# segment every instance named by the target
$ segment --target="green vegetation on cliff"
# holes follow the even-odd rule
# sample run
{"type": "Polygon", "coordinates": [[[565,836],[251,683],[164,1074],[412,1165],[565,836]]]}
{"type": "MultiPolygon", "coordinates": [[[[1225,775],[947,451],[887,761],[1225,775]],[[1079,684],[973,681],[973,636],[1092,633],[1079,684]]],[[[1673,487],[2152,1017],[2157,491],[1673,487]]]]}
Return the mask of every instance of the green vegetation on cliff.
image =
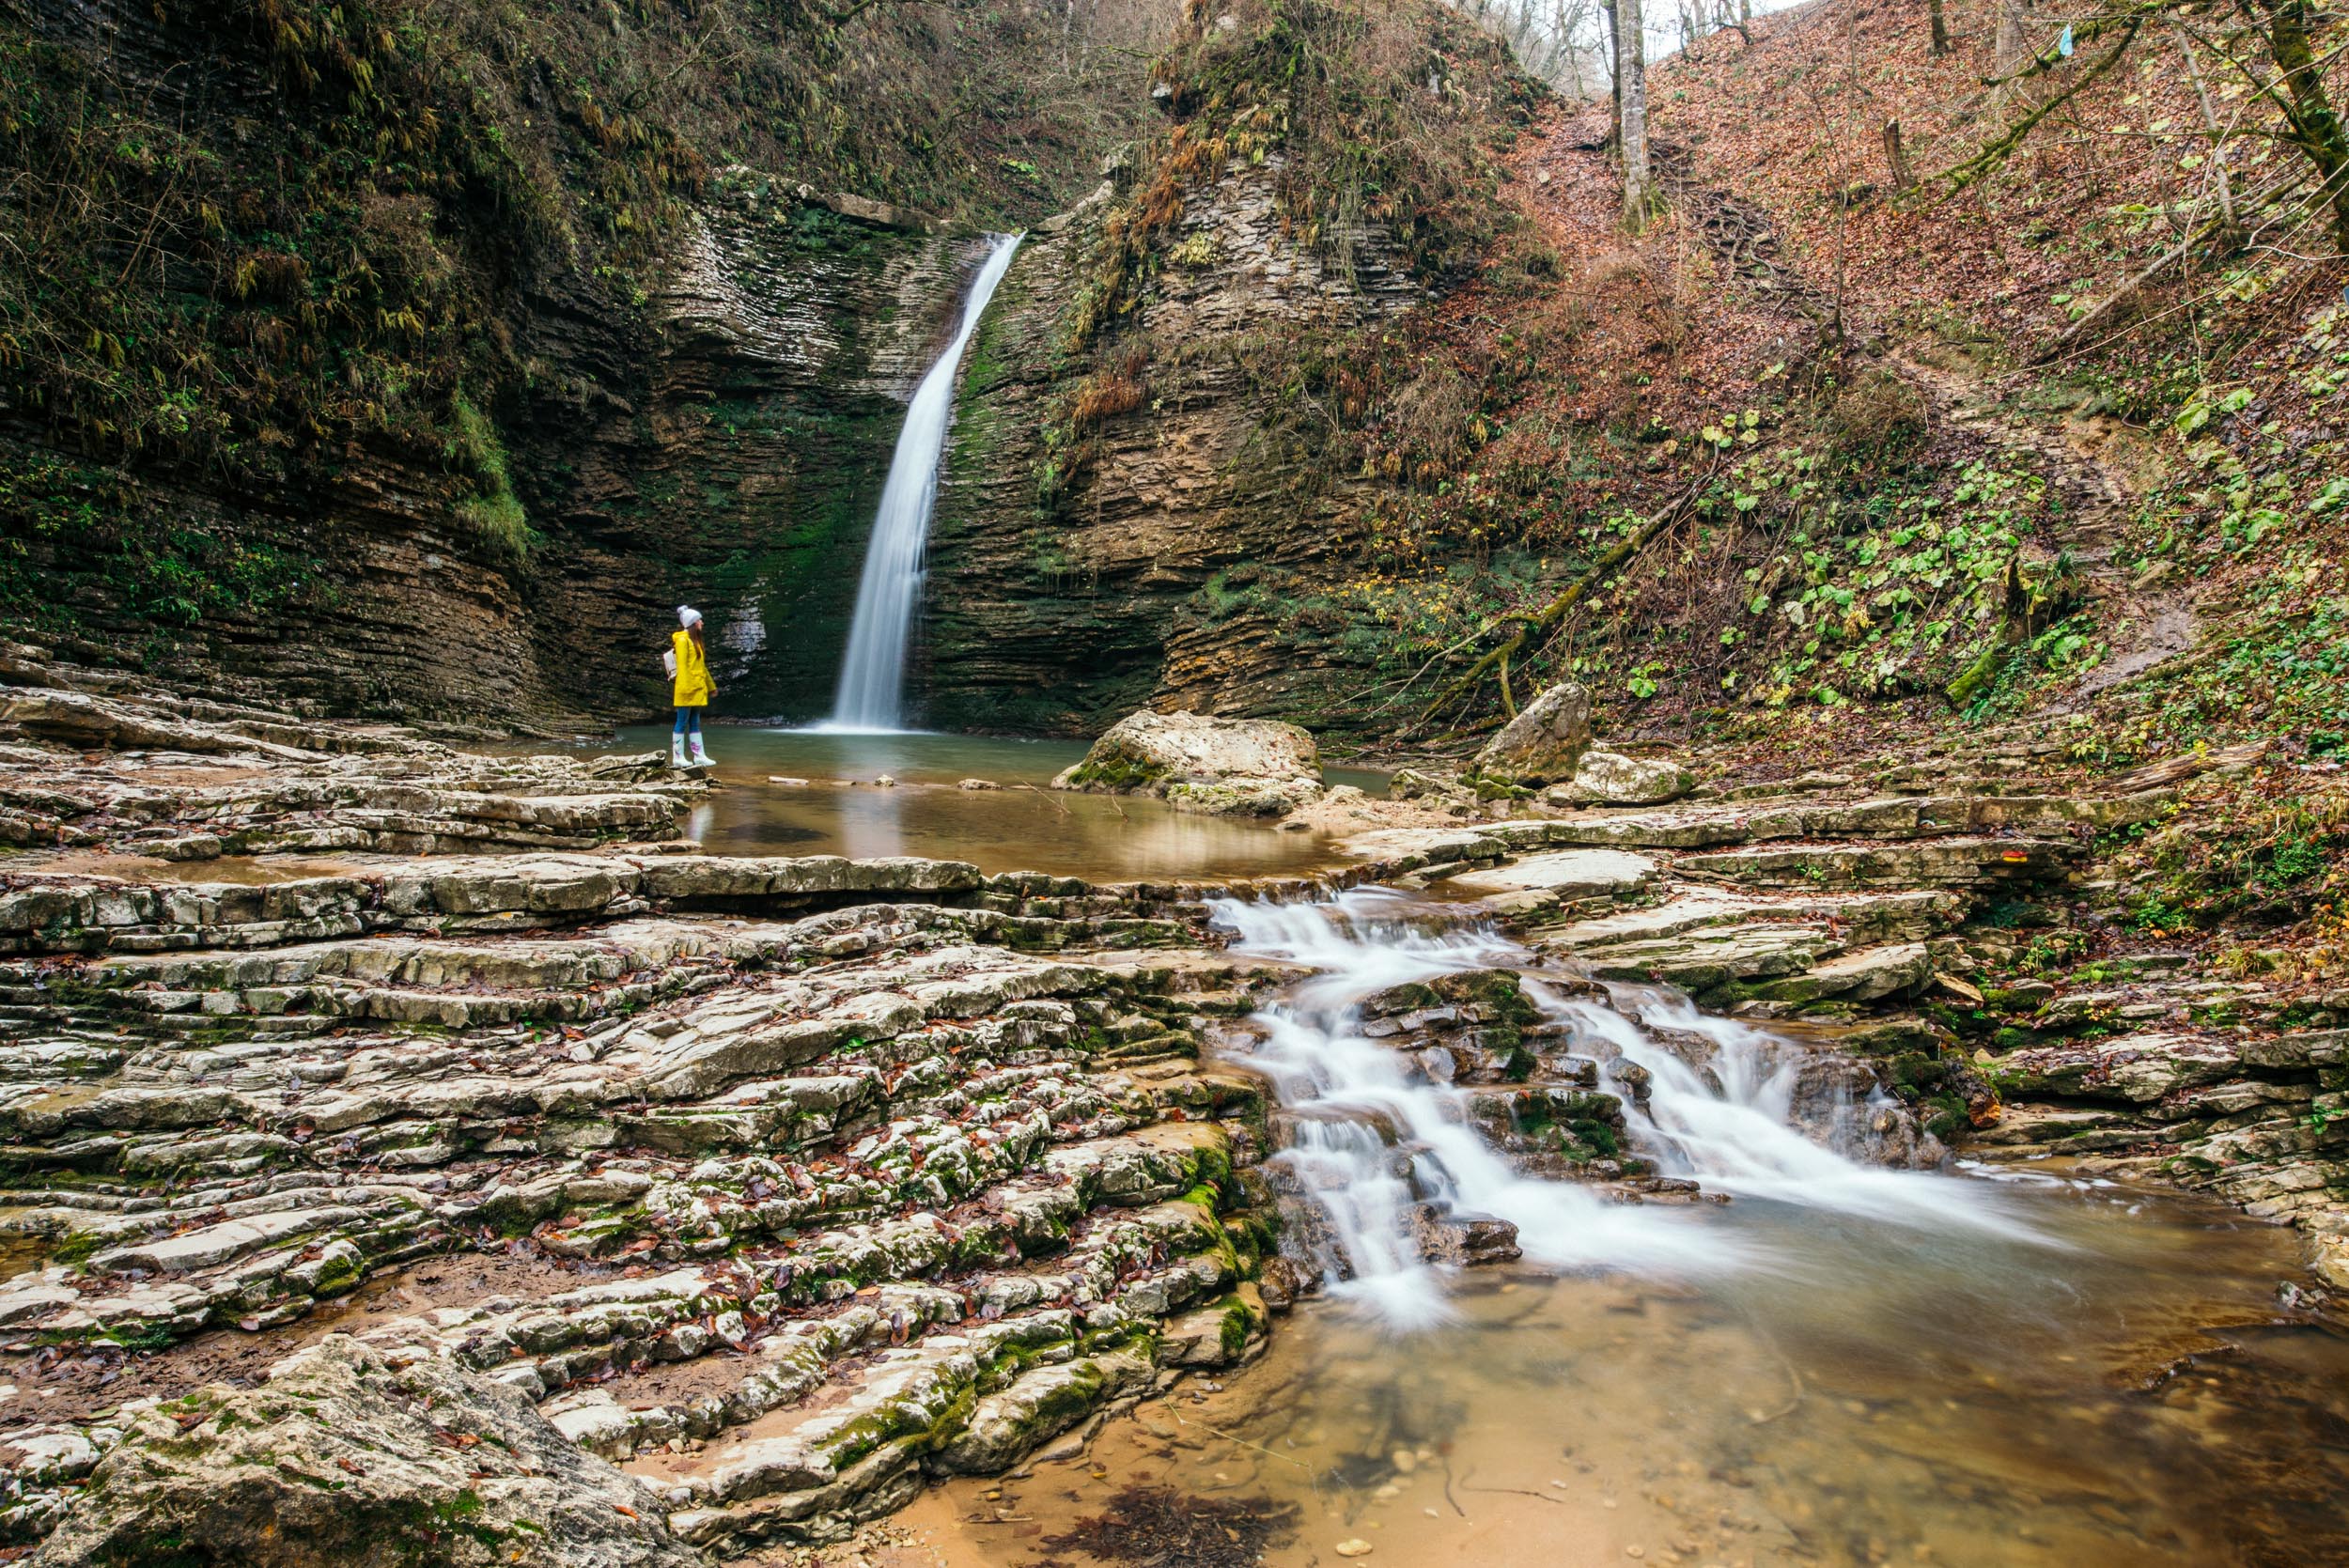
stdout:
{"type": "Polygon", "coordinates": [[[676,242],[719,171],[743,163],[786,185],[999,225],[1032,220],[1072,200],[1146,102],[1128,46],[1158,25],[1150,5],[1101,7],[1079,33],[1059,14],[958,5],[834,8],[805,0],[540,8],[425,0],[197,0],[193,6],[43,8],[0,24],[0,611],[37,628],[63,624],[76,602],[132,610],[167,634],[227,614],[261,615],[309,582],[335,545],[295,522],[357,467],[387,466],[460,549],[510,570],[538,532],[509,452],[520,402],[574,370],[549,343],[572,315],[644,342],[646,303],[675,264],[676,242]],[[149,516],[136,484],[155,478],[229,502],[226,515],[149,516]]]}

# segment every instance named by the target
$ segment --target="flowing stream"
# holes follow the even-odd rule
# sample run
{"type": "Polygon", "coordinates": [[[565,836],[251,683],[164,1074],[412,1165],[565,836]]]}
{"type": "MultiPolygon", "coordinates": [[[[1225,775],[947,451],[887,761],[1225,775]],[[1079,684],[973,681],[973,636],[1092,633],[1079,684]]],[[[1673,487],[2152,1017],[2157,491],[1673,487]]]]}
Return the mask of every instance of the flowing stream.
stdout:
{"type": "Polygon", "coordinates": [[[894,732],[903,726],[903,682],[908,648],[922,594],[928,534],[962,356],[1020,241],[1020,236],[992,236],[991,246],[971,287],[954,337],[920,382],[896,442],[863,569],[830,728],[894,732]]]}
{"type": "MultiPolygon", "coordinates": [[[[1469,970],[1535,970],[1534,955],[1487,928],[1376,890],[1358,890],[1323,904],[1221,903],[1216,918],[1237,935],[1236,952],[1309,964],[1316,972],[1258,1016],[1263,1040],[1240,1060],[1270,1079],[1294,1129],[1281,1158],[1325,1216],[1334,1246],[1317,1263],[1331,1293],[1398,1330],[1423,1327],[1449,1316],[1443,1272],[1421,1259],[1412,1218],[1417,1205],[1509,1222],[1528,1261],[1551,1269],[1609,1268],[1688,1281],[1769,1262],[1751,1243],[1688,1210],[1614,1203],[1585,1186],[1520,1175],[1470,1120],[1465,1092],[1425,1077],[1407,1055],[1361,1032],[1354,1009],[1363,997],[1390,987],[1469,970]]],[[[1526,993],[1601,1062],[1602,1082],[1622,1094],[1632,1134],[1665,1171],[1699,1179],[1707,1189],[1829,1210],[1891,1225],[2024,1230],[1989,1186],[1866,1164],[1797,1128],[1791,1118],[1801,1048],[1732,1020],[1706,1017],[1677,995],[1623,988],[1607,1001],[1559,995],[1528,974],[1526,993]],[[1696,1037],[1711,1048],[1694,1063],[1663,1047],[1651,1028],[1696,1037]],[[1613,1079],[1625,1063],[1646,1076],[1645,1109],[1613,1079]]]]}
{"type": "Polygon", "coordinates": [[[1326,1286],[1278,1323],[1264,1357],[1105,1424],[1086,1447],[998,1480],[952,1483],[902,1515],[944,1560],[1023,1568],[1185,1561],[1323,1568],[1340,1557],[1446,1568],[1647,1564],[2178,1568],[2349,1561],[2349,1342],[2278,1296],[2302,1266],[2293,1233],[2173,1192],[2140,1191],[2059,1168],[1890,1170],[1868,1157],[1897,1120],[1814,1046],[1702,1014],[1679,995],[1642,986],[1590,987],[1474,921],[1475,912],[1361,890],[1319,905],[1223,904],[1217,914],[1241,952],[1310,967],[1226,1051],[1265,1076],[1281,1104],[1276,1180],[1318,1218],[1289,1217],[1283,1250],[1320,1269],[1326,1286]],[[1615,1203],[1595,1188],[1520,1174],[1473,1124],[1468,1090],[1425,1070],[1432,1052],[1373,1037],[1357,1004],[1385,987],[1485,968],[1517,971],[1558,1051],[1599,1062],[1600,1086],[1621,1093],[1635,1153],[1729,1201],[1615,1203]],[[1412,1216],[1431,1207],[1515,1224],[1523,1260],[1463,1270],[1423,1262],[1412,1216]]]}

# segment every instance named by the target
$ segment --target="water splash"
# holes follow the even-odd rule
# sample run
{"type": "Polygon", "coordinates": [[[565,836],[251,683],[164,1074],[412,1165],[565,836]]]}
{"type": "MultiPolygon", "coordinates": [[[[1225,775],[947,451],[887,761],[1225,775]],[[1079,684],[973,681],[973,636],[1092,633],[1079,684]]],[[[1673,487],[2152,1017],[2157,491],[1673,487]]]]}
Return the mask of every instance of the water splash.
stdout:
{"type": "MultiPolygon", "coordinates": [[[[1358,1004],[1385,988],[1472,970],[1537,970],[1536,956],[1489,928],[1377,890],[1354,890],[1319,904],[1218,903],[1216,923],[1237,934],[1236,952],[1305,964],[1315,971],[1255,1017],[1262,1037],[1240,1061],[1269,1079],[1289,1127],[1279,1171],[1317,1210],[1315,1257],[1330,1291],[1398,1332],[1434,1325],[1451,1315],[1445,1270],[1424,1260],[1414,1224],[1420,1211],[1510,1222],[1527,1261],[1555,1270],[1604,1269],[1692,1281],[1744,1267],[1786,1265],[1724,1218],[1676,1206],[1614,1203],[1588,1188],[1520,1174],[1470,1121],[1467,1092],[1424,1078],[1407,1055],[1362,1033],[1358,1004]]],[[[1701,1069],[1658,1045],[1641,1019],[1594,1000],[1560,996],[1528,974],[1525,994],[1588,1040],[1649,1074],[1644,1113],[1625,1097],[1626,1124],[1659,1163],[1716,1189],[1912,1228],[1960,1224],[2028,1236],[1990,1189],[1946,1177],[1868,1167],[1806,1137],[1789,1123],[1798,1048],[1732,1020],[1706,1017],[1681,997],[1643,990],[1633,1002],[1655,1026],[1703,1036],[1714,1048],[1701,1069]]]]}
{"type": "Polygon", "coordinates": [[[904,669],[924,581],[927,538],[962,355],[1021,241],[1019,236],[996,236],[969,293],[954,337],[918,386],[898,437],[864,562],[832,714],[822,729],[846,732],[895,732],[902,726],[904,669]]]}
{"type": "Polygon", "coordinates": [[[1318,971],[1257,1017],[1265,1036],[1243,1063],[1268,1077],[1295,1126],[1290,1147],[1277,1157],[1323,1213],[1331,1245],[1322,1264],[1330,1292],[1398,1329],[1424,1327],[1449,1316],[1443,1271],[1423,1260],[1411,1220],[1423,1202],[1454,1218],[1487,1217],[1510,1222],[1526,1259],[1557,1269],[1617,1268],[1666,1275],[1703,1275],[1737,1265],[1737,1241],[1685,1213],[1615,1204],[1585,1188],[1521,1175],[1471,1125],[1465,1092],[1416,1078],[1407,1058],[1360,1032],[1356,1005],[1377,990],[1443,974],[1529,963],[1525,952],[1481,926],[1428,930],[1404,899],[1374,890],[1356,890],[1329,904],[1282,906],[1224,901],[1216,907],[1216,921],[1238,933],[1237,951],[1309,964],[1318,971]]]}
{"type": "Polygon", "coordinates": [[[1601,1072],[1624,1100],[1626,1123],[1665,1170],[1734,1196],[1793,1203],[1887,1223],[1930,1228],[1955,1225],[2012,1233],[2017,1240],[2034,1239],[2027,1227],[2016,1226],[1993,1189],[1976,1184],[1873,1164],[1846,1154],[1855,1107],[1842,1107],[1822,1142],[1797,1125],[1796,1097],[1804,1049],[1739,1020],[1704,1014],[1683,995],[1626,987],[1614,990],[1610,1006],[1589,999],[1537,995],[1548,1009],[1649,1075],[1644,1110],[1605,1063],[1601,1072]],[[1709,1047],[1695,1063],[1659,1043],[1657,1032],[1698,1037],[1709,1047]]]}

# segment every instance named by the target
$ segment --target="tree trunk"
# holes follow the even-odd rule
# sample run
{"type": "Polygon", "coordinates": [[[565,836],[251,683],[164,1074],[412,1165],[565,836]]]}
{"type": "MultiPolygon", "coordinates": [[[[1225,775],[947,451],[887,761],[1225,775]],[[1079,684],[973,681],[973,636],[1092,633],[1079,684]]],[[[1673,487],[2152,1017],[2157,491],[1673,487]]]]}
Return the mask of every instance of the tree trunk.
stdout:
{"type": "Polygon", "coordinates": [[[1903,146],[1901,127],[1898,118],[1886,121],[1883,130],[1883,139],[1889,166],[1895,192],[1906,193],[1915,186],[1916,180],[1903,146]]]}
{"type": "Polygon", "coordinates": [[[2225,133],[2217,117],[2212,97],[2199,66],[2191,40],[2185,31],[2173,20],[2171,27],[2191,81],[2197,92],[2201,116],[2212,144],[2213,173],[2225,232],[2233,236],[2240,228],[2231,183],[2225,133]]]}
{"type": "Polygon", "coordinates": [[[2269,44],[2281,79],[2279,85],[2292,97],[2287,111],[2293,139],[2315,167],[2320,179],[2320,196],[2333,208],[2336,242],[2349,250],[2349,134],[2326,92],[2322,66],[2315,57],[2310,41],[2311,8],[2307,0],[2260,0],[2269,19],[2269,44]]]}
{"type": "Polygon", "coordinates": [[[1952,51],[1944,13],[1944,0],[1929,0],[1931,33],[1931,54],[1936,57],[1945,56],[1952,51]]]}
{"type": "Polygon", "coordinates": [[[1994,70],[2001,77],[2011,73],[2021,64],[2027,19],[2027,0],[1997,0],[1999,10],[1994,50],[1994,70]]]}
{"type": "Polygon", "coordinates": [[[1615,0],[1602,0],[1601,10],[1607,26],[1611,101],[1610,142],[1616,147],[1621,147],[1623,104],[1620,38],[1621,27],[1615,0]]]}
{"type": "Polygon", "coordinates": [[[1627,225],[1635,234],[1643,227],[1655,203],[1649,154],[1645,86],[1642,0],[1616,0],[1618,59],[1617,78],[1621,103],[1620,143],[1623,162],[1625,217],[1627,225]]]}

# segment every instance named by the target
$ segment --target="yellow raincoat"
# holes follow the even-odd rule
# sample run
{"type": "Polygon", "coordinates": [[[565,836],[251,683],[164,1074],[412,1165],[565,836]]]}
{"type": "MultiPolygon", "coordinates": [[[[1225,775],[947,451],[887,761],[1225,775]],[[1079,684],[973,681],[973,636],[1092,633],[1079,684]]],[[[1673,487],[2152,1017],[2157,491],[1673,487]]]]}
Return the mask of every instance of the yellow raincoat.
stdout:
{"type": "Polygon", "coordinates": [[[703,649],[688,630],[680,629],[672,635],[676,669],[673,683],[673,705],[679,707],[701,707],[710,704],[713,689],[703,649]]]}

